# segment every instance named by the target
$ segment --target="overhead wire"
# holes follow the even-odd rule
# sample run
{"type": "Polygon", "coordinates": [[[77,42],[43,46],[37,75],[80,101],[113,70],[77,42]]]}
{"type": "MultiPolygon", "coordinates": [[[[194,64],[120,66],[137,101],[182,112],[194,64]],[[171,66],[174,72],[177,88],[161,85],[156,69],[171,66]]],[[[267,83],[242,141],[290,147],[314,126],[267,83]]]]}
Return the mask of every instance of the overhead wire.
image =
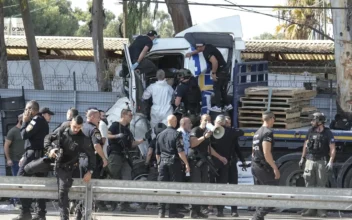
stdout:
{"type": "MultiPolygon", "coordinates": [[[[180,5],[185,4],[191,5],[206,6],[210,6],[235,7],[254,8],[268,8],[287,9],[336,9],[345,10],[349,8],[343,7],[331,7],[311,6],[283,6],[263,5],[242,5],[234,4],[236,5],[230,4],[207,3],[193,2],[170,2],[167,4],[176,4],[180,5]]],[[[167,3],[165,1],[153,0],[134,0],[133,1],[138,2],[147,2],[165,4],[167,3]]],[[[121,1],[119,3],[132,1],[132,0],[119,0],[121,1]]]]}
{"type": "MultiPolygon", "coordinates": [[[[245,8],[232,2],[228,0],[223,0],[225,1],[236,6],[241,9],[243,10],[241,11],[247,12],[259,14],[271,17],[280,19],[291,23],[292,24],[300,25],[301,26],[305,26],[313,30],[330,40],[334,41],[334,38],[333,38],[319,30],[320,29],[316,29],[316,28],[306,24],[293,21],[292,19],[288,19],[280,17],[274,15],[261,12],[250,9],[245,8]]],[[[239,9],[235,9],[226,7],[220,7],[223,8],[233,10],[237,10],[239,9]]]]}

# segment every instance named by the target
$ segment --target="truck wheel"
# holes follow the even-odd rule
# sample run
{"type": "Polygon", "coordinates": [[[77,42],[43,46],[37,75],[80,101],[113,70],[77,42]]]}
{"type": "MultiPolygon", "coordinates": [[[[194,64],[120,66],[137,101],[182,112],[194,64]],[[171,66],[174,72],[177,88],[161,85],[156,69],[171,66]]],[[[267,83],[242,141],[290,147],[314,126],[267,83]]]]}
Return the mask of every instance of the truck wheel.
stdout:
{"type": "Polygon", "coordinates": [[[352,166],[347,172],[345,176],[343,184],[343,188],[352,188],[352,166]]]}
{"type": "Polygon", "coordinates": [[[306,185],[305,184],[303,176],[303,171],[299,168],[298,161],[291,161],[284,163],[279,169],[281,176],[279,181],[279,185],[284,186],[304,187],[306,185]]]}
{"type": "Polygon", "coordinates": [[[146,181],[148,176],[148,172],[147,174],[146,169],[144,162],[146,162],[142,159],[138,159],[133,161],[133,173],[132,180],[142,181],[146,181]]]}

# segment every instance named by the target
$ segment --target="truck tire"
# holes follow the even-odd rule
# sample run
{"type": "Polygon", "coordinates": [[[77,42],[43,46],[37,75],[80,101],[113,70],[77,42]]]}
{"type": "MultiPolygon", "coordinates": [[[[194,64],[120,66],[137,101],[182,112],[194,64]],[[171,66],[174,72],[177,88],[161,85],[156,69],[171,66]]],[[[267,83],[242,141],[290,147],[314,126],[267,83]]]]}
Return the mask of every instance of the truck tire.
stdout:
{"type": "Polygon", "coordinates": [[[343,184],[343,188],[352,188],[352,166],[347,172],[344,178],[343,184]]]}
{"type": "Polygon", "coordinates": [[[139,181],[143,181],[147,180],[148,175],[146,167],[144,163],[146,162],[142,159],[138,159],[133,161],[133,173],[132,180],[139,181]]]}
{"type": "Polygon", "coordinates": [[[305,184],[303,176],[303,170],[300,169],[298,163],[298,161],[291,161],[284,163],[279,169],[281,176],[279,181],[279,185],[282,186],[286,186],[303,187],[306,185],[305,184]]]}

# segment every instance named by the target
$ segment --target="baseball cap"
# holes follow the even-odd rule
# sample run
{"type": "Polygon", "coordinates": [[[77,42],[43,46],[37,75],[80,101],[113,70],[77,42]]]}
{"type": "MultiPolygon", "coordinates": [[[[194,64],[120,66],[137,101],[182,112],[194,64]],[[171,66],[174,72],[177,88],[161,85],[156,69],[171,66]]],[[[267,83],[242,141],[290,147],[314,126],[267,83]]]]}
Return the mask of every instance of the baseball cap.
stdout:
{"type": "Polygon", "coordinates": [[[197,47],[204,46],[205,46],[205,43],[203,41],[200,41],[196,42],[195,46],[197,47]]]}
{"type": "Polygon", "coordinates": [[[39,113],[44,114],[46,113],[50,115],[55,115],[54,112],[52,112],[49,108],[46,107],[42,108],[39,112],[39,113]]]}
{"type": "Polygon", "coordinates": [[[158,37],[158,35],[156,31],[154,30],[150,30],[147,34],[147,36],[154,37],[152,36],[157,37],[158,37]]]}

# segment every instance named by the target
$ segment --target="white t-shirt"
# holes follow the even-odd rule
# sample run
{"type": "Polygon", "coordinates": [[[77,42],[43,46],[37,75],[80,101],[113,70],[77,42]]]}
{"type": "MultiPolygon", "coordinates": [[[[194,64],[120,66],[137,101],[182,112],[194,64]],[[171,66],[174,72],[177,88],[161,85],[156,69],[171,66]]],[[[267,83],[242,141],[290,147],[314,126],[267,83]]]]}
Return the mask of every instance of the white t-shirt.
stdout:
{"type": "Polygon", "coordinates": [[[105,122],[104,121],[100,121],[99,124],[99,131],[101,132],[102,138],[106,138],[106,139],[105,143],[103,147],[103,151],[105,155],[106,159],[108,157],[107,153],[108,139],[108,128],[105,122]]]}

